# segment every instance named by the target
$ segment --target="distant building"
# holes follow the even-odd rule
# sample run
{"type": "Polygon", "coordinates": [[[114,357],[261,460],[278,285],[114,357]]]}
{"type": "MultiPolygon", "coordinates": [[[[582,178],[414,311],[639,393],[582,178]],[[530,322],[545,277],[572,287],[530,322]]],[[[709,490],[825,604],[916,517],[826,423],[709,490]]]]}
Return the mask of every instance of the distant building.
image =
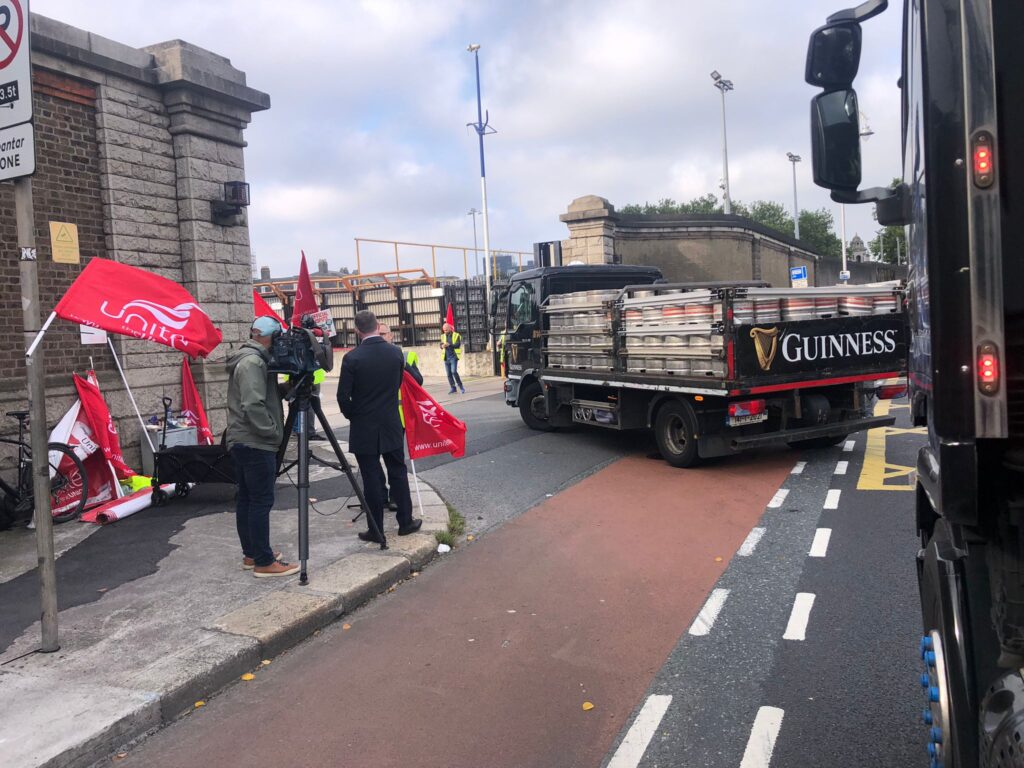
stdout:
{"type": "Polygon", "coordinates": [[[847,253],[848,261],[861,263],[866,262],[871,260],[870,254],[862,238],[855,234],[848,244],[847,253]]]}
{"type": "MultiPolygon", "coordinates": [[[[289,297],[295,293],[298,275],[276,278],[272,278],[270,268],[266,266],[261,266],[259,277],[255,279],[257,290],[263,295],[268,296],[279,292],[285,294],[289,297]]],[[[316,271],[310,273],[310,277],[314,290],[320,290],[321,288],[336,287],[339,279],[353,274],[345,267],[338,270],[329,270],[327,259],[319,259],[316,271]]]]}

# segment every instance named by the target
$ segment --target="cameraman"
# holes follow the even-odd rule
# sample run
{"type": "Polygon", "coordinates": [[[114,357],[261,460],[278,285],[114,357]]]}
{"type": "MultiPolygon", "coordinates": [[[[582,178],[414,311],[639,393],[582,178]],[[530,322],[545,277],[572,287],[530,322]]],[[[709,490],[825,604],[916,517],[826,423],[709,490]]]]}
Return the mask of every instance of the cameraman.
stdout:
{"type": "Polygon", "coordinates": [[[236,509],[236,525],[243,553],[243,569],[252,569],[256,578],[288,576],[298,572],[299,566],[280,561],[280,555],[271,548],[269,516],[273,504],[277,467],[277,452],[283,440],[284,420],[282,401],[277,381],[277,375],[268,371],[269,351],[274,335],[281,332],[281,325],[275,318],[259,317],[252,323],[250,340],[228,357],[227,368],[230,377],[227,397],[228,421],[226,437],[235,466],[238,486],[236,509]]]}

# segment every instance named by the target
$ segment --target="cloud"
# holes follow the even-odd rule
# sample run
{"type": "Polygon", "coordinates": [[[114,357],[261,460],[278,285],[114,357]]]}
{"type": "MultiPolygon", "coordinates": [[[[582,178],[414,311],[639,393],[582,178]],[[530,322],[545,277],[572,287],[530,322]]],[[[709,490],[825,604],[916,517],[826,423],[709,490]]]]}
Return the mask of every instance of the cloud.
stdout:
{"type": "MultiPolygon", "coordinates": [[[[737,200],[770,199],[791,206],[792,169],[784,154],[790,150],[805,157],[797,172],[801,207],[839,209],[811,183],[808,108],[814,90],[802,82],[807,37],[842,0],[813,0],[781,6],[750,0],[715,3],[638,0],[627,5],[606,0],[527,0],[518,4],[461,0],[298,0],[284,7],[276,0],[185,0],[169,5],[139,0],[106,0],[104,15],[77,0],[34,0],[34,11],[138,47],[179,37],[226,56],[247,73],[249,85],[271,93],[273,109],[255,115],[247,132],[246,171],[252,187],[251,234],[257,259],[278,274],[295,273],[298,247],[338,265],[355,266],[354,237],[472,246],[470,207],[480,208],[477,137],[465,124],[477,117],[473,61],[465,44],[479,41],[484,102],[499,133],[486,138],[492,243],[499,247],[529,251],[533,242],[566,236],[558,216],[576,196],[599,193],[618,205],[667,197],[683,200],[717,189],[721,175],[721,102],[708,74],[715,68],[737,84],[727,99],[731,191],[737,200]]],[[[894,8],[865,25],[865,44],[858,89],[874,134],[864,145],[864,185],[885,184],[899,172],[899,11],[894,8]]],[[[870,207],[848,207],[848,235],[873,233],[870,207]]],[[[367,252],[370,267],[386,269],[394,254],[367,252]]],[[[446,271],[461,270],[461,251],[443,256],[446,271]]],[[[429,251],[414,262],[430,264],[429,251]]]]}

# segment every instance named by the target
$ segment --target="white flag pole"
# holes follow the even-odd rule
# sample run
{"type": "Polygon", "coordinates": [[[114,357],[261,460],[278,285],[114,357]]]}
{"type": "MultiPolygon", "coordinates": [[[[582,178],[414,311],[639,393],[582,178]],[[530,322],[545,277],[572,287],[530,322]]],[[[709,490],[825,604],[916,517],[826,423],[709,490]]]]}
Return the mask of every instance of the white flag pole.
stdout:
{"type": "Polygon", "coordinates": [[[150,446],[152,452],[155,454],[155,448],[150,437],[149,432],[132,393],[118,358],[111,339],[108,335],[108,343],[116,365],[126,389],[128,395],[142,427],[143,434],[150,446]]]}
{"type": "Polygon", "coordinates": [[[421,516],[423,513],[423,507],[418,478],[416,471],[415,464],[414,460],[410,459],[414,480],[415,487],[419,509],[421,516]]]}
{"type": "Polygon", "coordinates": [[[38,345],[42,340],[46,332],[56,316],[56,312],[52,312],[41,328],[26,352],[26,357],[31,357],[38,345]]]}

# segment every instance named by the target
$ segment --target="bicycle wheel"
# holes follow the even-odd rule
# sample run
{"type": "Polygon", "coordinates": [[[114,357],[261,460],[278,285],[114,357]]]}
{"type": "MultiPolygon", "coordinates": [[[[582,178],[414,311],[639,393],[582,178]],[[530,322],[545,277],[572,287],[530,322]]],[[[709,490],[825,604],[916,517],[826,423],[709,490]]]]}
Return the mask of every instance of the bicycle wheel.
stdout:
{"type": "Polygon", "coordinates": [[[52,517],[56,524],[77,518],[85,506],[88,494],[88,483],[86,471],[80,458],[65,443],[48,443],[51,497],[50,495],[52,517]]]}

